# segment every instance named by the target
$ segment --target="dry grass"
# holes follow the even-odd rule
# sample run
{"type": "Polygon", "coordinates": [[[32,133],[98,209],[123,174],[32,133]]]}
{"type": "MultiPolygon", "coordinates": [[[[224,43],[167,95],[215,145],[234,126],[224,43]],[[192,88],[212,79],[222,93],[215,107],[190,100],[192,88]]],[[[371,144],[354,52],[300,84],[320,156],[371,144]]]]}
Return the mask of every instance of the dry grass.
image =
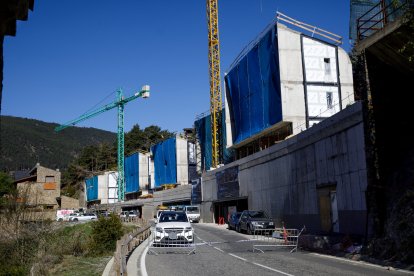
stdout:
{"type": "Polygon", "coordinates": [[[55,266],[53,269],[49,270],[50,275],[73,276],[85,276],[102,275],[105,268],[112,256],[94,257],[77,257],[69,255],[65,255],[61,263],[55,266]]]}

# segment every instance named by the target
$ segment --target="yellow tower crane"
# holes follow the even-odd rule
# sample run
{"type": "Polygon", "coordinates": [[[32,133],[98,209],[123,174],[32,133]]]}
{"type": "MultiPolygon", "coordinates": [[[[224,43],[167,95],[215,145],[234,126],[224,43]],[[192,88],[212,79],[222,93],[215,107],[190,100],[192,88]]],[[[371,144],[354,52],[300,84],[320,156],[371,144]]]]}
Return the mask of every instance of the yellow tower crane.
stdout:
{"type": "Polygon", "coordinates": [[[206,0],[207,6],[208,34],[208,46],[209,50],[208,52],[209,68],[210,90],[210,103],[211,123],[212,145],[212,167],[215,168],[219,165],[220,161],[221,127],[221,113],[222,104],[221,85],[220,62],[220,45],[219,40],[218,17],[218,0],[206,0]]]}

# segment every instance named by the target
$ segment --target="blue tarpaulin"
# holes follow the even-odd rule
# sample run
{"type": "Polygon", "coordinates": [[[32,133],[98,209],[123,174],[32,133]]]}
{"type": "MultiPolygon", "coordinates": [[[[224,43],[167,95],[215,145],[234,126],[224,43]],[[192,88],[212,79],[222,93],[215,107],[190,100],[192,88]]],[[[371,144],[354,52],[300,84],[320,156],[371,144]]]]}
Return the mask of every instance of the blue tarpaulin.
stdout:
{"type": "Polygon", "coordinates": [[[282,120],[282,113],[280,79],[277,32],[277,27],[274,23],[257,41],[235,65],[229,71],[225,77],[226,91],[226,95],[229,107],[232,126],[233,144],[237,144],[250,137],[275,124],[282,120]]]}
{"type": "Polygon", "coordinates": [[[138,192],[139,190],[139,153],[135,153],[125,158],[124,164],[125,174],[124,172],[125,179],[125,183],[126,187],[125,192],[128,193],[138,192]]]}
{"type": "Polygon", "coordinates": [[[93,201],[98,199],[98,176],[95,176],[87,179],[85,179],[86,185],[86,192],[87,200],[88,202],[93,201]]]}
{"type": "MultiPolygon", "coordinates": [[[[198,141],[199,139],[202,161],[201,159],[202,169],[205,170],[210,170],[212,163],[212,146],[211,123],[211,115],[207,115],[195,121],[194,125],[195,125],[198,141]]],[[[227,142],[226,135],[225,111],[223,108],[222,112],[221,129],[221,148],[222,156],[223,160],[220,160],[225,164],[226,164],[232,161],[234,156],[233,151],[229,150],[226,146],[227,142]]]]}
{"type": "Polygon", "coordinates": [[[176,138],[171,138],[162,142],[151,147],[151,151],[153,155],[154,163],[154,177],[155,187],[158,187],[164,184],[172,184],[177,183],[177,171],[176,148],[176,138]]]}
{"type": "Polygon", "coordinates": [[[195,127],[200,146],[201,155],[202,161],[201,159],[202,170],[208,170],[211,168],[212,158],[212,147],[211,124],[211,117],[212,116],[208,115],[206,116],[201,118],[194,122],[195,126],[195,127]]]}

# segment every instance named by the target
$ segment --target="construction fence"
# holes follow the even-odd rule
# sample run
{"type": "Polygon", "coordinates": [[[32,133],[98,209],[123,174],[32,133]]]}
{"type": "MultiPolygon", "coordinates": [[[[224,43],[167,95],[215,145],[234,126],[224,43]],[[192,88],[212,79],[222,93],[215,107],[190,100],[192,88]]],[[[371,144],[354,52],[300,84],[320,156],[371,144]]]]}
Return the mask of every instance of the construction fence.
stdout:
{"type": "Polygon", "coordinates": [[[299,238],[302,233],[305,229],[305,226],[301,229],[295,229],[291,228],[289,229],[282,227],[284,228],[266,229],[255,229],[254,232],[252,242],[253,252],[258,251],[264,253],[265,250],[269,250],[277,248],[284,247],[289,248],[291,253],[297,251],[299,238]]]}

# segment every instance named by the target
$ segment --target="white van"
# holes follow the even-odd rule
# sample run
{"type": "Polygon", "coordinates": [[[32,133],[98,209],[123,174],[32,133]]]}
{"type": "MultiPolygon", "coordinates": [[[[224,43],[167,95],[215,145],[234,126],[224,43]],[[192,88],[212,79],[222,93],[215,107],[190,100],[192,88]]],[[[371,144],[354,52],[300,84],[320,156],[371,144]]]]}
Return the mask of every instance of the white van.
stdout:
{"type": "Polygon", "coordinates": [[[57,210],[56,213],[56,221],[62,222],[63,221],[69,221],[69,218],[70,214],[75,213],[75,211],[71,209],[64,209],[60,210],[57,210]]]}
{"type": "Polygon", "coordinates": [[[187,215],[187,216],[191,223],[192,222],[199,222],[200,218],[200,211],[199,206],[193,205],[188,205],[190,206],[185,206],[184,210],[187,215]]]}

